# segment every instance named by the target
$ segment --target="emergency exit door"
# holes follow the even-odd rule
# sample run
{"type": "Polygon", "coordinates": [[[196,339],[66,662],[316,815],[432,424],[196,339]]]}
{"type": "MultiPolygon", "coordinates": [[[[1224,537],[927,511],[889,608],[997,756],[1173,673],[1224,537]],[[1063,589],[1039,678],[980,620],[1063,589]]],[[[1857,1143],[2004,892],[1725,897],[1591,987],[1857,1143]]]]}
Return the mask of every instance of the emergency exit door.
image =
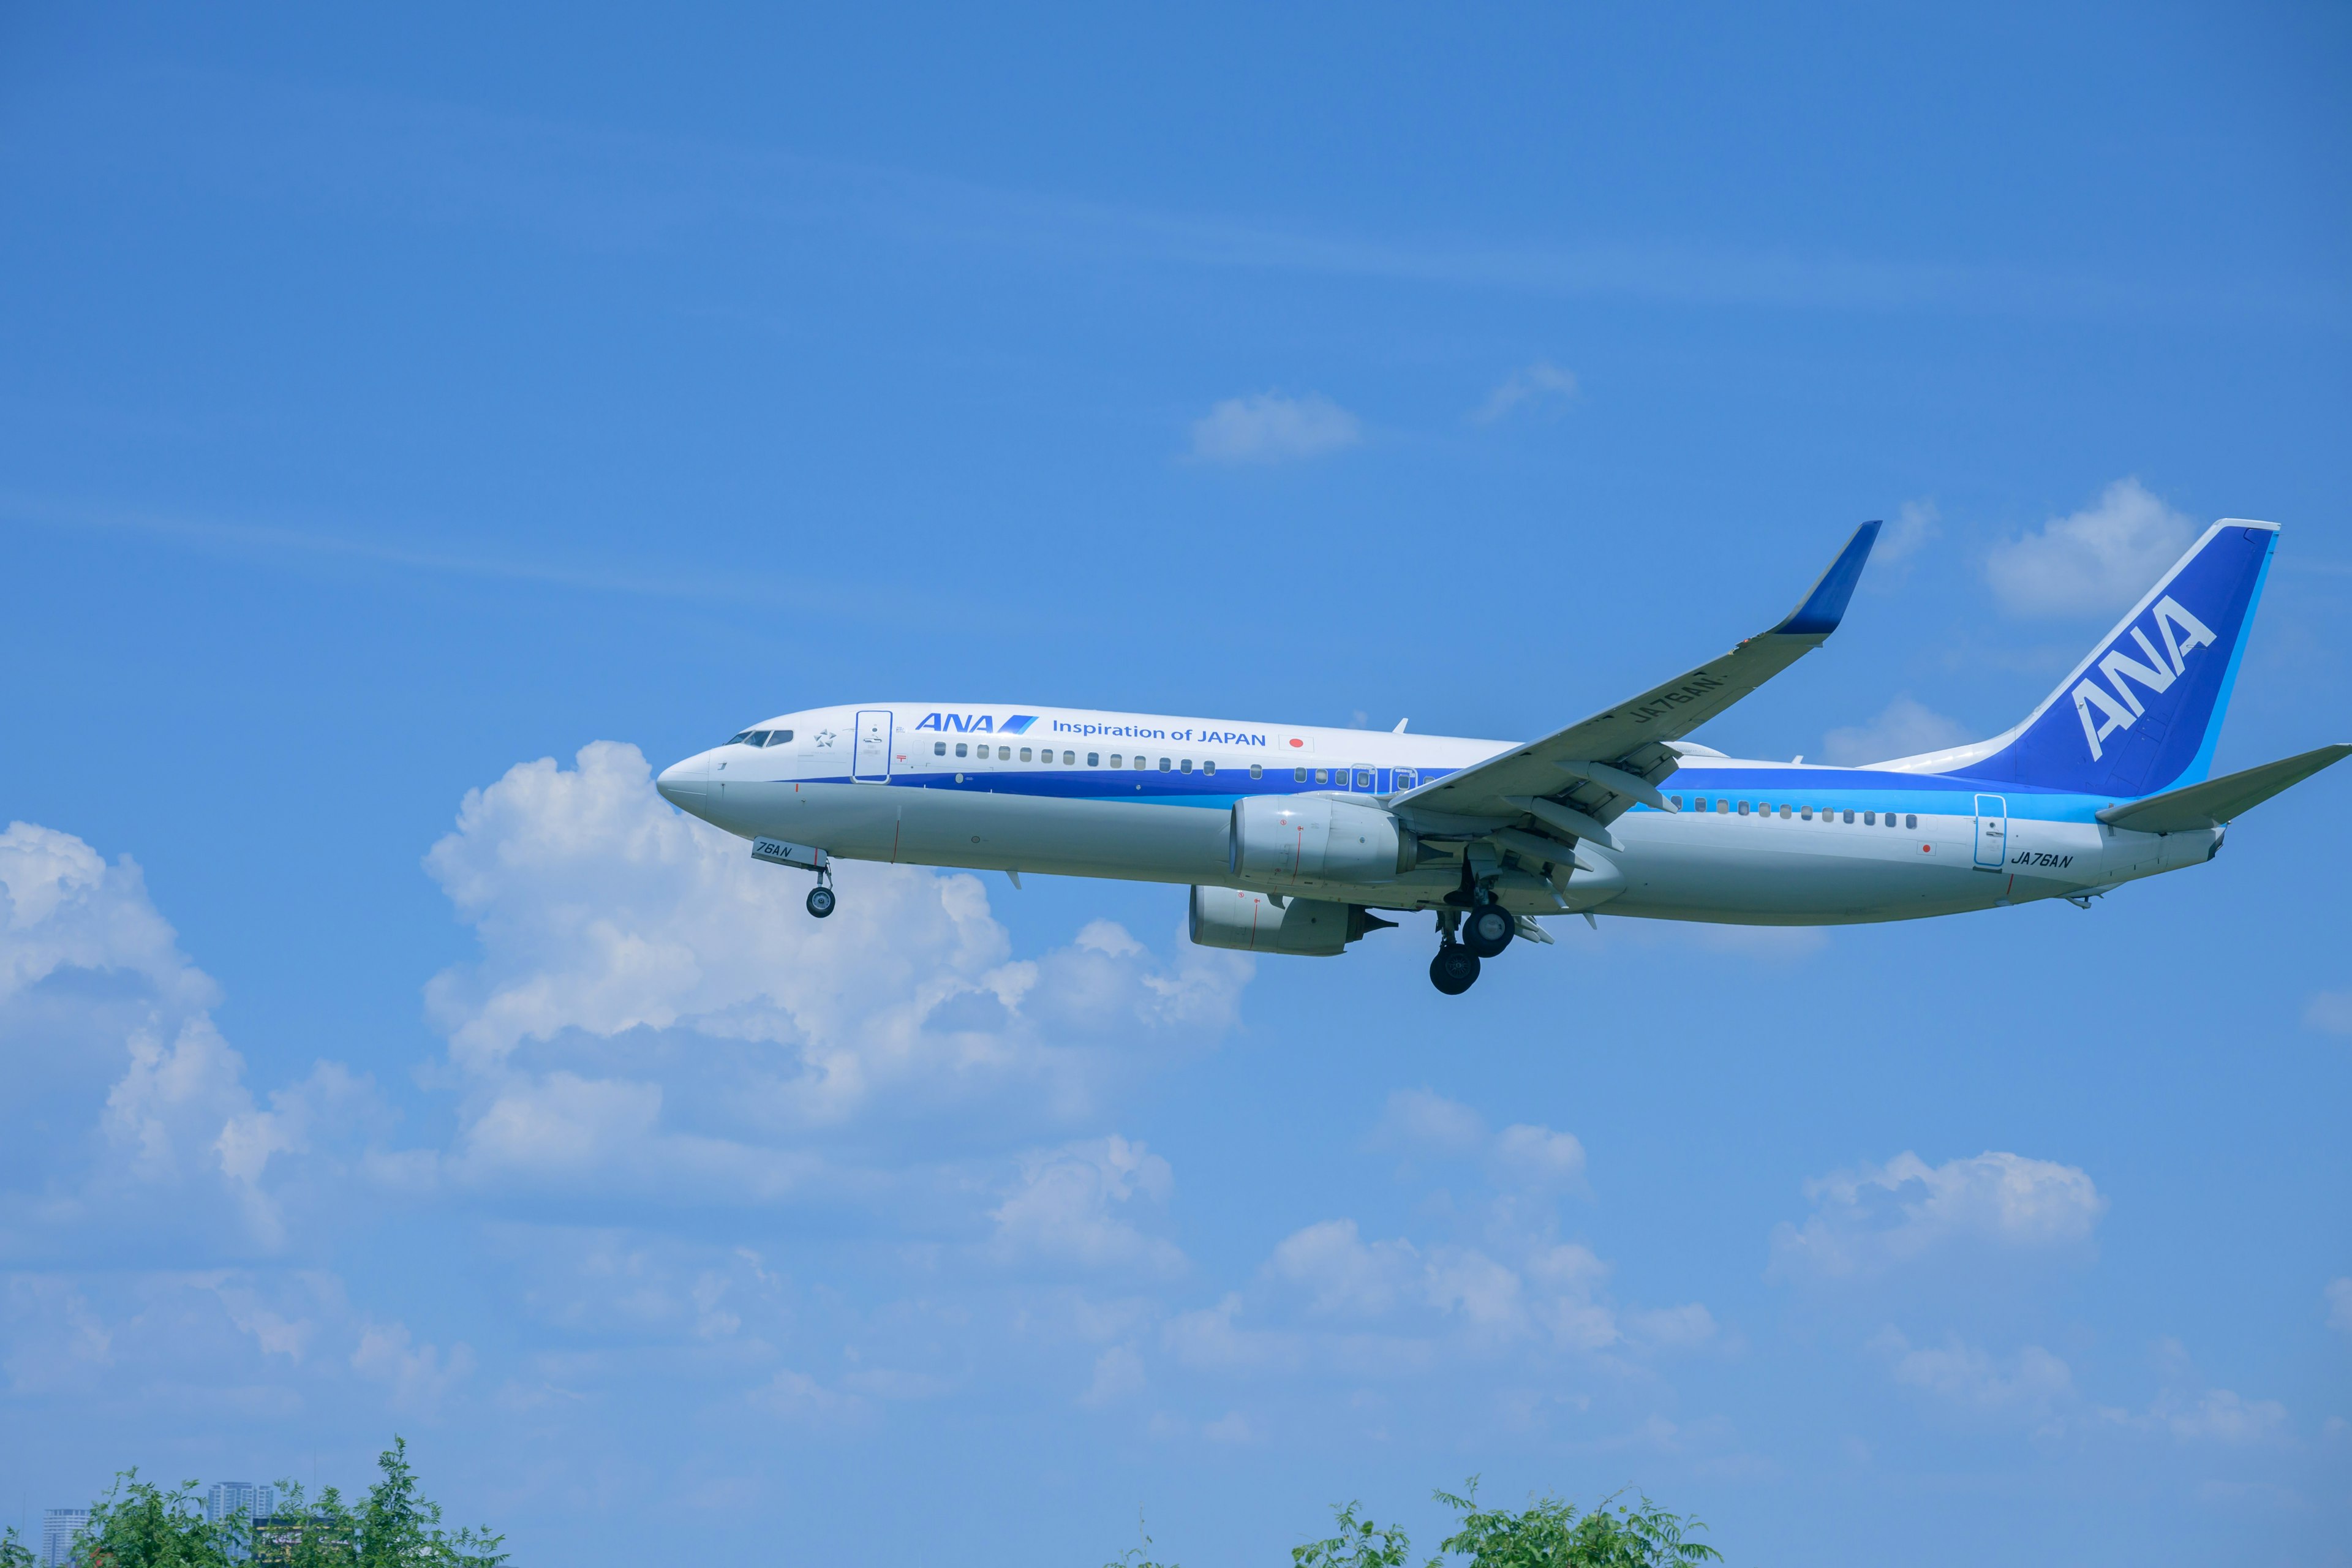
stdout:
{"type": "Polygon", "coordinates": [[[1976,818],[1974,863],[1977,868],[1998,870],[2007,864],[2007,830],[2005,797],[1979,795],[1975,797],[1976,818]]]}
{"type": "Polygon", "coordinates": [[[892,713],[888,710],[862,710],[857,712],[852,776],[856,782],[887,783],[890,771],[892,731],[892,713]]]}

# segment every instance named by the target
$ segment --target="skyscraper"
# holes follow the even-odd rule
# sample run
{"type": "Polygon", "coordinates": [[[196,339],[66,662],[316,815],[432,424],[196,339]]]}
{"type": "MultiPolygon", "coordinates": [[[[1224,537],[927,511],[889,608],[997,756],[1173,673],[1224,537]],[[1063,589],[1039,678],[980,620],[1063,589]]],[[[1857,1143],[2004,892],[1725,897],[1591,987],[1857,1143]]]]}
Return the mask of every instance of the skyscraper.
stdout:
{"type": "Polygon", "coordinates": [[[70,1563],[75,1541],[86,1532],[90,1520],[90,1510],[86,1508],[47,1509],[45,1513],[42,1562],[45,1568],[66,1568],[70,1563]]]}
{"type": "Polygon", "coordinates": [[[274,1489],[271,1485],[233,1481],[214,1484],[208,1491],[206,1510],[208,1521],[217,1523],[242,1510],[249,1520],[272,1513],[274,1507],[274,1489]]]}

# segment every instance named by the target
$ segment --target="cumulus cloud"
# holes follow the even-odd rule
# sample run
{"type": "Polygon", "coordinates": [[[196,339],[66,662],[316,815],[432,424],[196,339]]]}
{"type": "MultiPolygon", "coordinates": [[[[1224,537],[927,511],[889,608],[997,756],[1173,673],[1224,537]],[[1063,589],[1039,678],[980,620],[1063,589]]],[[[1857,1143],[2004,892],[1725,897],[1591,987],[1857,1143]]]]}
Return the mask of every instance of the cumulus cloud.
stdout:
{"type": "Polygon", "coordinates": [[[1080,1395],[1077,1403],[1087,1407],[1099,1407],[1118,1403],[1143,1391],[1149,1380],[1140,1356],[1130,1345],[1118,1344],[1106,1349],[1097,1357],[1088,1386],[1080,1395]]]}
{"type": "Polygon", "coordinates": [[[1393,1090],[1371,1135],[1371,1146],[1410,1155],[1446,1158],[1483,1156],[1497,1184],[1508,1188],[1583,1190],[1585,1153],[1580,1142],[1571,1134],[1537,1124],[1517,1123],[1490,1136],[1485,1120],[1475,1109],[1424,1089],[1393,1090]]]}
{"type": "Polygon", "coordinates": [[[1897,696],[1879,714],[1862,725],[1834,729],[1825,735],[1822,754],[1830,763],[1849,766],[1895,760],[1965,744],[1970,738],[1962,724],[1933,710],[1906,694],[1897,696]]]}
{"type": "Polygon", "coordinates": [[[1939,510],[1932,500],[1919,500],[1904,502],[1894,516],[1885,521],[1872,553],[1864,582],[1885,586],[1898,582],[1906,575],[1910,563],[1943,533],[1939,510]]]}
{"type": "Polygon", "coordinates": [[[1272,392],[1222,400],[1192,426],[1192,454],[1198,460],[1224,464],[1271,464],[1322,456],[1360,444],[1361,431],[1358,417],[1318,393],[1294,398],[1272,392]]]}
{"type": "Polygon", "coordinates": [[[1805,1189],[1816,1208],[1801,1227],[1783,1223],[1774,1233],[1772,1270],[1779,1276],[1835,1279],[1878,1274],[1961,1243],[2011,1251],[2044,1251],[2085,1246],[2108,1204],[2082,1169],[1995,1151],[1931,1167],[1908,1151],[1882,1165],[1869,1165],[1808,1182],[1805,1189]]]}
{"type": "Polygon", "coordinates": [[[320,1064],[307,1079],[257,1102],[240,1057],[212,1019],[219,988],[179,951],[174,931],[150,901],[138,867],[127,857],[110,865],[79,837],[20,821],[0,835],[0,1035],[13,1043],[0,1057],[0,1092],[51,1126],[90,1126],[96,1138],[55,1148],[20,1138],[0,1160],[0,1215],[45,1233],[51,1247],[111,1226],[176,1227],[253,1249],[284,1245],[290,1167],[331,1132],[338,1138],[381,1119],[373,1086],[335,1064],[320,1064]],[[222,1219],[233,1218],[235,1237],[221,1236],[222,1219]]]}
{"type": "Polygon", "coordinates": [[[1017,1185],[991,1215],[996,1227],[991,1248],[999,1258],[1066,1264],[1088,1268],[1135,1268],[1170,1276],[1184,1268],[1184,1256],[1171,1242],[1146,1235],[1129,1219],[1131,1202],[1139,1197],[1163,1202],[1173,1183],[1168,1162],[1116,1134],[1030,1155],[1023,1160],[1017,1185]]]}
{"type": "Polygon", "coordinates": [[[977,878],[897,867],[843,864],[841,911],[824,923],[805,918],[800,881],[751,860],[741,841],[671,810],[652,789],[651,770],[635,746],[595,742],[568,770],[549,760],[522,764],[464,800],[457,829],[434,847],[425,863],[482,942],[482,957],[436,976],[426,994],[468,1088],[465,1122],[446,1174],[460,1182],[686,1193],[733,1201],[765,1201],[804,1190],[820,1171],[810,1140],[872,1121],[999,1109],[1009,1130],[1083,1114],[1107,1073],[1132,1070],[1139,1048],[1192,1049],[1232,1026],[1251,967],[1245,957],[1183,945],[1165,963],[1112,921],[1090,922],[1069,946],[1017,960],[977,878]]]}
{"type": "Polygon", "coordinates": [[[415,1343],[404,1323],[365,1323],[349,1363],[358,1375],[388,1386],[393,1409],[428,1419],[436,1415],[446,1395],[472,1372],[475,1361],[470,1347],[460,1342],[445,1353],[436,1345],[415,1343]]]}
{"type": "Polygon", "coordinates": [[[2032,616],[2056,616],[2119,612],[2137,600],[2186,550],[2200,531],[2190,519],[2168,507],[2129,476],[2109,484],[2093,506],[2047,522],[2041,530],[1997,544],[1987,560],[1987,577],[1997,597],[2011,613],[2032,616]]]}
{"type": "Polygon", "coordinates": [[[1511,373],[1492,391],[1483,404],[1468,416],[1475,423],[1490,424],[1502,419],[1519,408],[1547,402],[1564,402],[1574,397],[1579,388],[1575,374],[1543,359],[1511,373]]]}

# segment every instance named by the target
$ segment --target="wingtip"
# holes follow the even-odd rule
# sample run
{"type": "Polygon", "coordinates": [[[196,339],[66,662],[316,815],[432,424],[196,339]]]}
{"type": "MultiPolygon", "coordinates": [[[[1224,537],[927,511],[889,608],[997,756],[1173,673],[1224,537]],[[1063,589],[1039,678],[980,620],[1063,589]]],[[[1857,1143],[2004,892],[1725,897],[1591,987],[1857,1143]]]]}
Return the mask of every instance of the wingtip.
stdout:
{"type": "Polygon", "coordinates": [[[1837,629],[1883,524],[1881,520],[1864,521],[1798,607],[1772,631],[1780,635],[1825,636],[1837,629]]]}

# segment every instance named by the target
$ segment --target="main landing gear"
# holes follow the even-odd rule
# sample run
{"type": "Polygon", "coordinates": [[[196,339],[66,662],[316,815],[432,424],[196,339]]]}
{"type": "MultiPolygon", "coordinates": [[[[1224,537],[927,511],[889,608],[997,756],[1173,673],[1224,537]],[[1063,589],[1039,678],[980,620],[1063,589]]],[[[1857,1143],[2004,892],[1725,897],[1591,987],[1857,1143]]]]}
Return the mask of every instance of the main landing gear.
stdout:
{"type": "Polygon", "coordinates": [[[1481,960],[1464,946],[1449,939],[1443,942],[1430,967],[1431,979],[1436,989],[1445,995],[1457,995],[1466,992],[1478,978],[1481,969],[1481,960]]]}

